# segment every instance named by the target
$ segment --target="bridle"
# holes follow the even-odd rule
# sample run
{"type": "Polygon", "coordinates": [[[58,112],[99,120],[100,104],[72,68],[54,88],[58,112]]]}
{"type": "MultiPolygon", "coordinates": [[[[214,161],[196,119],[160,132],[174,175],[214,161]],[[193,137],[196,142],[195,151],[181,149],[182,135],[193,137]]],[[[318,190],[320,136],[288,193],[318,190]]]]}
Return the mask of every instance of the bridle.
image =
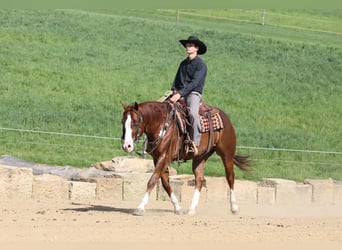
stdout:
{"type": "MultiPolygon", "coordinates": [[[[152,148],[149,151],[145,151],[150,154],[158,147],[165,135],[168,128],[170,124],[171,117],[172,113],[171,115],[169,114],[164,122],[164,123],[161,130],[160,131],[157,138],[153,141],[152,142],[148,141],[147,142],[147,144],[152,148]]],[[[147,138],[145,139],[147,140],[147,138]]]]}
{"type": "MultiPolygon", "coordinates": [[[[171,104],[171,109],[166,118],[162,127],[162,128],[159,133],[157,138],[153,141],[148,141],[147,137],[144,142],[145,148],[144,152],[151,154],[158,147],[165,135],[168,128],[170,124],[171,119],[174,117],[174,109],[172,105],[171,104]],[[147,151],[146,152],[146,148],[147,144],[151,150],[147,151]]],[[[136,145],[138,141],[143,133],[142,128],[143,118],[142,114],[140,110],[131,110],[127,113],[135,113],[139,118],[139,120],[133,120],[132,128],[135,128],[137,132],[135,137],[132,142],[136,145]]]]}

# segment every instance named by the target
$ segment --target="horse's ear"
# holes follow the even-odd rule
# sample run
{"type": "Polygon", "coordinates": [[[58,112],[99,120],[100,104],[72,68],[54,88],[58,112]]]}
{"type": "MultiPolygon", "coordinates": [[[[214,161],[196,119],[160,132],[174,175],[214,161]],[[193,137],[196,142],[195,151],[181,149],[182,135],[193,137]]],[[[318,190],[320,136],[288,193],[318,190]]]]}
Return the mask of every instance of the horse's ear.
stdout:
{"type": "Polygon", "coordinates": [[[137,110],[139,109],[139,105],[136,101],[134,104],[134,109],[137,110]]]}
{"type": "Polygon", "coordinates": [[[127,108],[127,105],[123,102],[121,102],[122,107],[125,109],[127,108]]]}

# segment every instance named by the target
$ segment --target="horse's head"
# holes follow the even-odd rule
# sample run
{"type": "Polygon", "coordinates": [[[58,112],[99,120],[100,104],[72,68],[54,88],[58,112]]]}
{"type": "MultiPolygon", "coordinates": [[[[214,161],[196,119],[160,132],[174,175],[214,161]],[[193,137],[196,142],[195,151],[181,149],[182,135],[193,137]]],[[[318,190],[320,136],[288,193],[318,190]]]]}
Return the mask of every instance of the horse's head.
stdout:
{"type": "Polygon", "coordinates": [[[139,110],[139,106],[137,103],[133,103],[135,104],[129,105],[122,104],[124,111],[122,119],[122,127],[123,131],[121,139],[122,139],[122,148],[127,152],[131,152],[135,149],[134,148],[136,142],[142,134],[143,132],[142,124],[143,126],[143,120],[141,112],[139,110]]]}

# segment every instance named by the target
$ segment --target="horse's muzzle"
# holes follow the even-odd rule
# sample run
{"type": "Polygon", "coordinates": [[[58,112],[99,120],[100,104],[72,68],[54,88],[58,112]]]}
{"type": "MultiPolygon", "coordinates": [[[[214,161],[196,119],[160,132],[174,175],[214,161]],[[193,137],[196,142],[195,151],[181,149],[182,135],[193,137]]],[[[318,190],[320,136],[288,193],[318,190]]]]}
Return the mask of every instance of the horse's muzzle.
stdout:
{"type": "Polygon", "coordinates": [[[124,151],[129,153],[133,151],[134,149],[134,144],[132,143],[124,143],[123,145],[122,143],[122,148],[124,151]]]}

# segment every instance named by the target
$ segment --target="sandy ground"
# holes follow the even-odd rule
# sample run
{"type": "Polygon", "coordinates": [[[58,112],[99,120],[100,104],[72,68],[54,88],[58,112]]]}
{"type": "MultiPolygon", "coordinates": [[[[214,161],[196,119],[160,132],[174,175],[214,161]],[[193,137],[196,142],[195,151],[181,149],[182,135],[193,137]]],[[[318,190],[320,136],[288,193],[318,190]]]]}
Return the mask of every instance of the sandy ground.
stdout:
{"type": "Polygon", "coordinates": [[[228,204],[224,202],[215,204],[201,203],[195,216],[173,214],[171,202],[165,201],[153,201],[148,204],[145,216],[135,216],[131,214],[138,202],[103,202],[99,201],[81,204],[68,201],[44,200],[0,200],[0,249],[54,249],[89,249],[118,249],[129,247],[139,249],[148,249],[155,248],[172,249],[187,248],[206,249],[210,247],[230,249],[234,246],[241,246],[252,249],[265,248],[304,249],[338,249],[342,249],[342,208],[334,206],[284,207],[240,204],[240,212],[235,215],[230,213],[228,204]]]}

